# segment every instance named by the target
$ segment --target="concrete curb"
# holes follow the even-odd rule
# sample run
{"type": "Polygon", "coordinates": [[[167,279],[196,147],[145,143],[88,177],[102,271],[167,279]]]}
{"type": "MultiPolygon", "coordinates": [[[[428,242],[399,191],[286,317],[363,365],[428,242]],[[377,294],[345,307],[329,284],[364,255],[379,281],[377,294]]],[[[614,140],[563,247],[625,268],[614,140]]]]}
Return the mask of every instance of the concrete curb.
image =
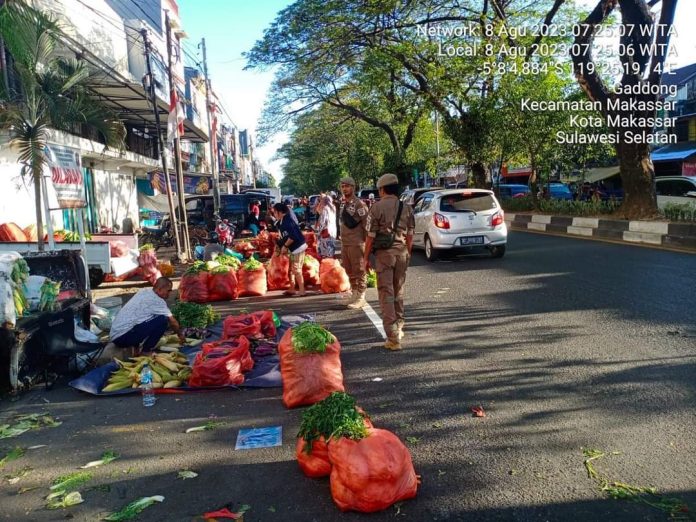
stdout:
{"type": "Polygon", "coordinates": [[[532,232],[540,232],[592,239],[613,241],[674,249],[696,253],[696,224],[646,221],[633,221],[596,218],[557,216],[538,214],[505,213],[505,220],[509,228],[513,230],[522,230],[532,232]]]}

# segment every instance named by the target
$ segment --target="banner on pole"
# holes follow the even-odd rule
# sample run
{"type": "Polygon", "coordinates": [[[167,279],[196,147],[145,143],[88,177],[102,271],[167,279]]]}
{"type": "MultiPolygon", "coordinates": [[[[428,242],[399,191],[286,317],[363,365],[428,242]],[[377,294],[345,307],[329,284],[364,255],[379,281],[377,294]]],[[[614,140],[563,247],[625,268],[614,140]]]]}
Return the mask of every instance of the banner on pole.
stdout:
{"type": "MultiPolygon", "coordinates": [[[[191,194],[204,195],[208,194],[211,188],[210,178],[206,176],[184,176],[184,194],[191,194]]],[[[156,190],[161,194],[166,194],[167,190],[166,181],[163,172],[159,171],[153,171],[148,174],[152,188],[156,190]]],[[[173,193],[178,193],[178,187],[176,175],[171,172],[170,180],[173,193]]]]}
{"type": "Polygon", "coordinates": [[[49,209],[59,209],[82,208],[86,207],[84,180],[81,165],[81,158],[79,150],[68,147],[50,144],[46,146],[47,167],[48,171],[45,175],[50,181],[47,188],[49,205],[49,209]]]}

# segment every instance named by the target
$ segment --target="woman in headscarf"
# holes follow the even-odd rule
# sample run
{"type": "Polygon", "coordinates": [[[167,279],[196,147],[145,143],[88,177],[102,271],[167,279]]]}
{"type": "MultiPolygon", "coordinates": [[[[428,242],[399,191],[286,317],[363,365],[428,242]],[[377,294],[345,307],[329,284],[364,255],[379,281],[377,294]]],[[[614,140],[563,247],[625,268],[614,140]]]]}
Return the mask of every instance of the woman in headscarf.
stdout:
{"type": "Polygon", "coordinates": [[[317,247],[320,258],[333,258],[335,254],[335,240],[337,232],[336,223],[336,211],[330,195],[325,195],[321,198],[316,212],[319,214],[317,230],[319,237],[317,247]]]}

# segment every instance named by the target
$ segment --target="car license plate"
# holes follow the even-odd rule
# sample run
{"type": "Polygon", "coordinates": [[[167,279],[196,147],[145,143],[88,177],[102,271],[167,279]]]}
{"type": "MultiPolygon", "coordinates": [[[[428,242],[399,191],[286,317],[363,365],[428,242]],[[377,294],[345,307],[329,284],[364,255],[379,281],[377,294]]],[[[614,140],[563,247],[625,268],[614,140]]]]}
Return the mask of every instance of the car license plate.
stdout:
{"type": "Polygon", "coordinates": [[[484,243],[484,237],[482,236],[471,236],[469,237],[461,237],[460,240],[460,244],[463,245],[480,245],[484,243]]]}

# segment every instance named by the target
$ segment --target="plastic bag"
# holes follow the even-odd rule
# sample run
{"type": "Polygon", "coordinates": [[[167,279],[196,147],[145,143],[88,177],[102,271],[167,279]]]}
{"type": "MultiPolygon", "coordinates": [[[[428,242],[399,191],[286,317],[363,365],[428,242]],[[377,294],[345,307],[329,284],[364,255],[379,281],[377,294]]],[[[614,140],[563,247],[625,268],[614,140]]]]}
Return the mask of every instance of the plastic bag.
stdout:
{"type": "Polygon", "coordinates": [[[274,255],[268,263],[267,270],[267,284],[269,290],[279,290],[289,288],[290,284],[289,275],[290,263],[289,256],[285,255],[274,255]]]}
{"type": "Polygon", "coordinates": [[[279,344],[279,349],[283,387],[283,402],[286,407],[292,408],[304,405],[310,405],[322,400],[335,391],[345,392],[340,357],[340,345],[337,340],[326,346],[326,351],[322,353],[296,353],[292,346],[292,328],[285,333],[279,344]]]}
{"type": "Polygon", "coordinates": [[[241,268],[237,273],[239,288],[239,296],[262,296],[266,294],[267,290],[267,282],[266,271],[263,265],[257,270],[248,270],[241,268]]]}
{"type": "Polygon", "coordinates": [[[241,336],[236,338],[204,344],[201,352],[196,355],[192,367],[192,372],[188,382],[189,386],[195,387],[239,385],[244,382],[243,372],[253,369],[253,360],[249,351],[250,346],[247,339],[241,336]]]}
{"type": "Polygon", "coordinates": [[[223,339],[232,338],[238,336],[244,336],[250,339],[259,339],[263,337],[260,319],[258,316],[251,314],[241,314],[243,315],[231,316],[227,316],[223,322],[223,339]]]}
{"type": "Polygon", "coordinates": [[[373,512],[383,510],[397,502],[415,497],[417,491],[418,481],[409,451],[396,435],[386,430],[378,429],[369,429],[367,437],[357,441],[343,437],[332,441],[328,446],[329,459],[332,466],[330,481],[332,497],[337,506],[343,511],[373,512]]]}
{"type": "Polygon", "coordinates": [[[321,261],[320,270],[320,285],[322,293],[338,293],[350,291],[350,281],[345,270],[336,259],[325,259],[321,261]]]}
{"type": "Polygon", "coordinates": [[[208,281],[208,301],[222,301],[234,299],[237,299],[238,295],[238,283],[236,275],[233,270],[223,271],[220,269],[216,269],[216,271],[209,274],[208,281]]]}
{"type": "Polygon", "coordinates": [[[201,303],[208,302],[209,298],[208,285],[209,272],[202,271],[194,274],[184,274],[181,279],[179,287],[179,296],[180,300],[190,302],[201,303]]]}
{"type": "Polygon", "coordinates": [[[319,261],[315,258],[309,255],[305,255],[302,269],[305,285],[311,285],[309,286],[319,285],[320,281],[319,273],[320,265],[319,261]]]}
{"type": "Polygon", "coordinates": [[[308,443],[302,437],[298,437],[296,444],[296,457],[299,465],[304,474],[311,478],[317,478],[329,476],[331,472],[331,465],[328,455],[328,446],[323,436],[313,442],[309,454],[306,450],[308,443]]]}
{"type": "Polygon", "coordinates": [[[276,323],[277,317],[275,313],[271,310],[266,310],[262,311],[254,312],[251,315],[259,320],[260,325],[261,333],[263,337],[268,339],[275,338],[276,332],[276,323]]]}

